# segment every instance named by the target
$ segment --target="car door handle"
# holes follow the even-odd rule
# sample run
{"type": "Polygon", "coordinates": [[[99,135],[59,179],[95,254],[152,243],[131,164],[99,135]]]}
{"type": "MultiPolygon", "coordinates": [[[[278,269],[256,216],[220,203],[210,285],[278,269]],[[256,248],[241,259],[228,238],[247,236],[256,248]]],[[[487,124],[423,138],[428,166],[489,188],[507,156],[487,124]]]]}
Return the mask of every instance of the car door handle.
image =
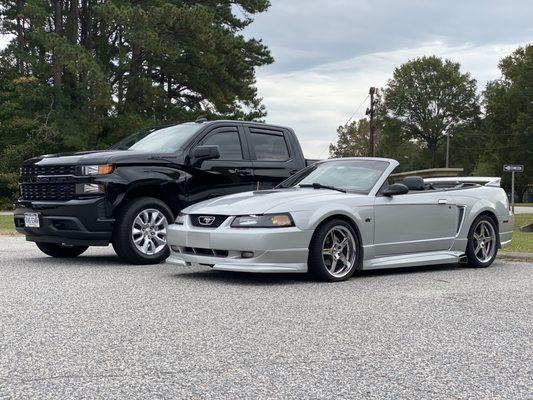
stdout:
{"type": "Polygon", "coordinates": [[[444,205],[448,204],[448,201],[445,199],[439,199],[437,203],[440,205],[444,205]]]}

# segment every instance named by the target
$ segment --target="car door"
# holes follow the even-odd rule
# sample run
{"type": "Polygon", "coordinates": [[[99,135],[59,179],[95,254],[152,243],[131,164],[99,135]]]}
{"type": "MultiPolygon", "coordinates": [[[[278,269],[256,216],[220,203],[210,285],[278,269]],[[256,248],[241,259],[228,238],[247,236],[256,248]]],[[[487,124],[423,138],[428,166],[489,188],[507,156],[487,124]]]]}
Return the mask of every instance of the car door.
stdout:
{"type": "Polygon", "coordinates": [[[384,256],[397,255],[408,253],[426,252],[448,250],[452,245],[460,223],[459,218],[459,208],[453,203],[452,198],[446,192],[432,191],[422,191],[388,197],[378,195],[375,200],[374,214],[375,228],[374,236],[375,256],[384,256]]]}
{"type": "Polygon", "coordinates": [[[236,126],[230,126],[218,127],[206,134],[197,145],[211,145],[218,146],[221,158],[204,161],[190,180],[188,184],[189,190],[189,200],[191,203],[210,198],[252,190],[254,181],[252,165],[244,136],[244,132],[236,126]]]}
{"type": "Polygon", "coordinates": [[[253,165],[255,181],[255,185],[257,189],[268,189],[272,188],[299,170],[295,151],[291,147],[290,142],[284,130],[264,127],[248,127],[247,133],[248,135],[247,139],[250,144],[250,153],[253,160],[253,165]]]}

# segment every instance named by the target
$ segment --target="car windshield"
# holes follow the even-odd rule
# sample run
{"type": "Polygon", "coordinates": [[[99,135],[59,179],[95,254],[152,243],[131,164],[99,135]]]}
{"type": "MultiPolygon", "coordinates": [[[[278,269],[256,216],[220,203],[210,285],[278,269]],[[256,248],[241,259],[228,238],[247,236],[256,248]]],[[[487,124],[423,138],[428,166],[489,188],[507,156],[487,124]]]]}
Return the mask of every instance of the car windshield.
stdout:
{"type": "Polygon", "coordinates": [[[182,124],[161,128],[155,128],[142,131],[132,134],[111,147],[111,149],[118,150],[133,150],[151,152],[174,152],[180,149],[202,126],[201,124],[191,123],[182,124]]]}
{"type": "Polygon", "coordinates": [[[317,189],[320,186],[327,186],[351,192],[358,192],[368,194],[374,186],[389,164],[385,161],[363,160],[339,160],[314,164],[293,177],[283,182],[279,187],[290,187],[310,185],[314,184],[317,189]]]}

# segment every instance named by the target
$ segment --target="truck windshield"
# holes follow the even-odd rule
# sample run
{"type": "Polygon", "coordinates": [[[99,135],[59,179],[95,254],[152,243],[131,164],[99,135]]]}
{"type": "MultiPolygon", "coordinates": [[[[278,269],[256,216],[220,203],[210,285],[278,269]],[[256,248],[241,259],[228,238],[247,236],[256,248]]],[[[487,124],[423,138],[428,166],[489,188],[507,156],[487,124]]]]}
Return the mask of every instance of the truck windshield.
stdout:
{"type": "Polygon", "coordinates": [[[175,152],[184,146],[189,139],[199,131],[202,125],[194,123],[186,123],[162,128],[155,128],[142,131],[132,134],[111,147],[111,149],[118,150],[133,150],[151,152],[175,152]]]}
{"type": "Polygon", "coordinates": [[[316,163],[290,178],[280,184],[279,187],[311,186],[320,187],[328,186],[345,191],[368,194],[381,176],[390,163],[384,161],[364,160],[334,160],[330,161],[316,163]]]}

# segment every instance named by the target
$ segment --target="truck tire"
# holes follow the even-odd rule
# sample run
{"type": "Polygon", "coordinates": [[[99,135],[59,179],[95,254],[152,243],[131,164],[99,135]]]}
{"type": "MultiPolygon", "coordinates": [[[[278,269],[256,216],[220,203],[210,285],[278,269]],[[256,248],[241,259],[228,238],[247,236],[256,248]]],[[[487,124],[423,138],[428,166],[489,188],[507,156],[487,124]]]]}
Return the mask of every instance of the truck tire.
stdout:
{"type": "Polygon", "coordinates": [[[36,242],[37,247],[44,253],[49,256],[57,258],[74,258],[80,255],[85,252],[89,248],[86,246],[68,246],[61,244],[56,243],[52,243],[36,242]]]}
{"type": "Polygon", "coordinates": [[[131,200],[124,204],[118,214],[117,221],[113,232],[112,243],[114,249],[118,256],[125,261],[134,264],[140,265],[157,264],[167,259],[170,253],[166,243],[166,227],[170,224],[174,222],[172,211],[165,203],[158,199],[149,197],[139,197],[131,200]]]}

